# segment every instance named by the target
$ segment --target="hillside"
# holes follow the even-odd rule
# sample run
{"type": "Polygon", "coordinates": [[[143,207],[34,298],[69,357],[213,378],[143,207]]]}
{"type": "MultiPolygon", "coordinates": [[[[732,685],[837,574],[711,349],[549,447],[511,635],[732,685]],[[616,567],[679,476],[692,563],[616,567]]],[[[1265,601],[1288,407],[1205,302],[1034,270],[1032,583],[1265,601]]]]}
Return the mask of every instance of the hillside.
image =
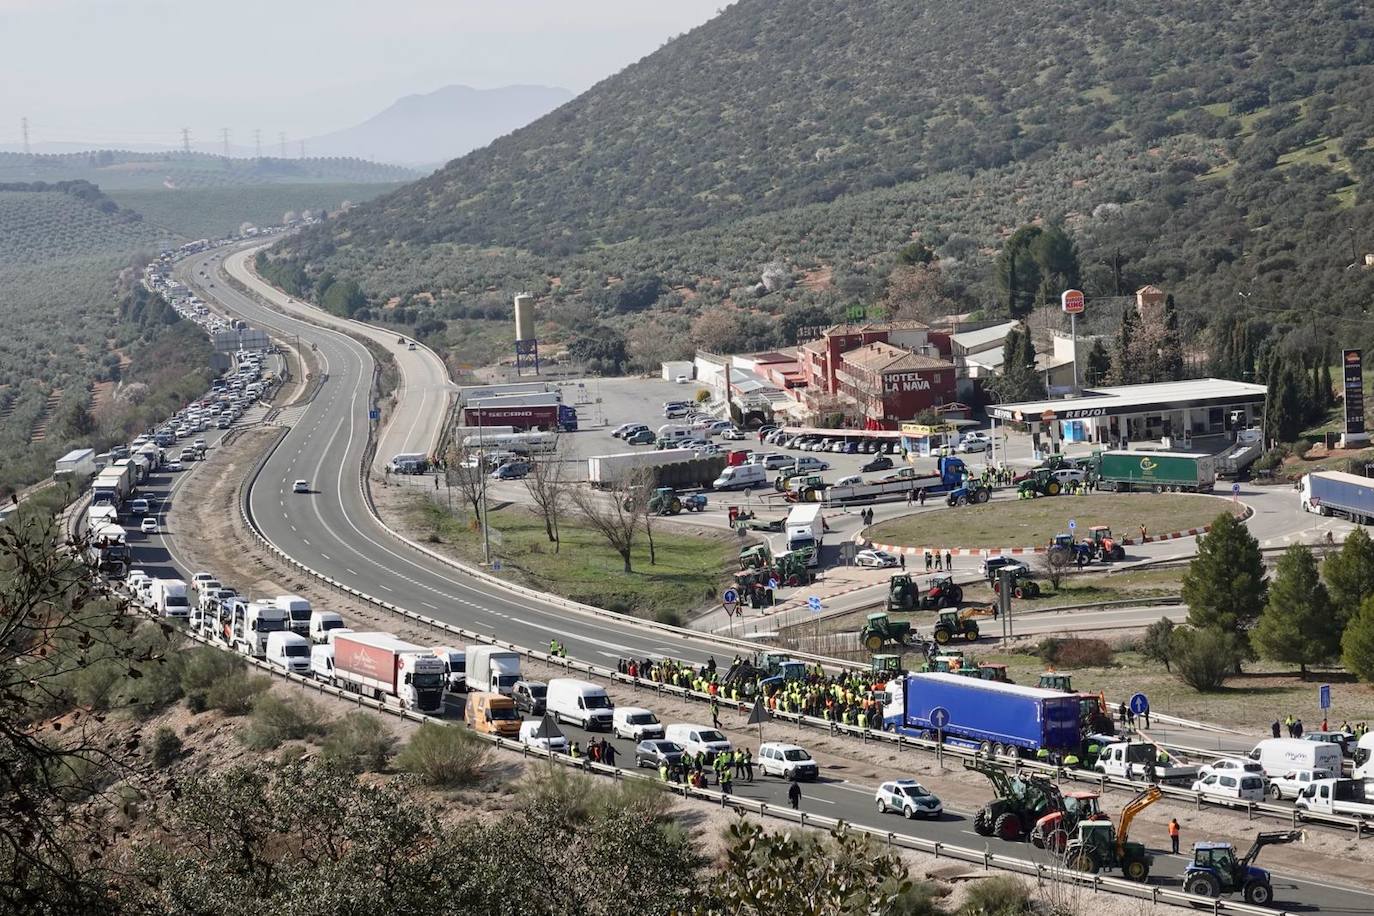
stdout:
{"type": "Polygon", "coordinates": [[[588,305],[593,314],[629,329],[648,307],[676,329],[711,305],[733,305],[773,260],[797,282],[735,314],[734,344],[789,342],[771,319],[803,304],[825,309],[892,298],[894,253],[915,238],[939,254],[939,302],[953,309],[997,308],[994,258],[1010,231],[1029,222],[1060,223],[1077,244],[1089,296],[1109,296],[1149,281],[1168,286],[1197,325],[1242,290],[1276,313],[1300,299],[1335,313],[1356,308],[1374,293],[1370,272],[1344,270],[1374,243],[1374,219],[1359,186],[1374,170],[1368,114],[1374,95],[1374,19],[1359,0],[1226,0],[1205,6],[1177,1],[1036,0],[1010,5],[983,0],[739,1],[708,22],[535,123],[420,180],[279,246],[275,256],[295,259],[302,291],[322,272],[357,278],[375,303],[395,297],[441,319],[484,314],[511,290],[527,287],[588,305]],[[627,301],[616,286],[629,273],[644,281],[627,301]]]}
{"type": "Polygon", "coordinates": [[[353,158],[227,158],[207,154],[178,152],[146,153],[115,150],[94,150],[76,153],[26,156],[20,153],[0,152],[0,182],[65,181],[82,180],[99,185],[103,190],[219,188],[275,184],[327,183],[393,183],[415,179],[420,173],[410,169],[353,158]]]}
{"type": "Polygon", "coordinates": [[[566,89],[542,86],[506,86],[489,90],[453,84],[428,93],[406,96],[359,125],[306,140],[306,146],[314,155],[359,157],[375,161],[419,165],[443,163],[467,153],[532,122],[570,100],[574,96],[566,89]]]}
{"type": "Polygon", "coordinates": [[[360,203],[397,188],[397,183],[314,183],[310,184],[267,184],[229,188],[145,189],[112,191],[109,196],[123,207],[138,212],[148,224],[188,238],[219,238],[235,233],[243,222],[262,226],[279,224],[286,212],[334,211],[349,203],[360,203]]]}
{"type": "Polygon", "coordinates": [[[145,223],[140,214],[120,207],[97,188],[83,182],[69,182],[58,185],[30,184],[0,184],[0,267],[21,266],[79,256],[83,257],[107,254],[125,255],[143,248],[153,250],[170,237],[168,232],[145,223]]]}

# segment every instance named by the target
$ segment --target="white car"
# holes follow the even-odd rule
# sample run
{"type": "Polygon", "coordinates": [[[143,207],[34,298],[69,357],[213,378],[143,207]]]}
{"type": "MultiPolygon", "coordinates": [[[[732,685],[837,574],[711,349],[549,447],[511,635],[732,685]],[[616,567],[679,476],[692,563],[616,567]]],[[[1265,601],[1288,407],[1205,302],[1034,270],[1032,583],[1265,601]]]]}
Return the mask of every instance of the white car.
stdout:
{"type": "Polygon", "coordinates": [[[532,720],[523,722],[520,728],[519,739],[522,744],[542,750],[564,753],[568,750],[568,739],[563,734],[551,739],[542,737],[535,737],[535,733],[541,726],[542,720],[532,720]]]}
{"type": "Polygon", "coordinates": [[[1237,771],[1212,772],[1192,783],[1191,790],[1200,794],[1254,803],[1262,802],[1266,794],[1265,781],[1262,777],[1237,771]]]}
{"type": "Polygon", "coordinates": [[[864,482],[862,475],[848,475],[837,480],[833,485],[837,487],[853,486],[862,485],[864,482]]]}
{"type": "Polygon", "coordinates": [[[897,567],[900,562],[899,558],[883,550],[867,549],[857,552],[855,559],[856,565],[860,567],[875,568],[890,568],[897,567]]]}
{"type": "Polygon", "coordinates": [[[1275,800],[1292,799],[1296,798],[1300,792],[1318,780],[1336,778],[1336,775],[1325,769],[1290,771],[1269,781],[1268,792],[1269,797],[1275,800]]]}
{"type": "Polygon", "coordinates": [[[192,576],[190,582],[193,588],[197,589],[198,591],[203,589],[206,583],[216,581],[215,575],[207,571],[197,571],[192,576]]]}
{"type": "Polygon", "coordinates": [[[164,469],[169,472],[180,472],[183,468],[182,463],[178,460],[171,460],[164,465],[164,469]]]}
{"type": "Polygon", "coordinates": [[[974,438],[970,436],[963,439],[957,447],[959,452],[964,453],[980,453],[988,450],[990,444],[985,440],[974,438]]]}
{"type": "Polygon", "coordinates": [[[1223,757],[1215,760],[1199,768],[1198,777],[1202,778],[1214,773],[1224,773],[1232,775],[1249,774],[1265,779],[1264,770],[1259,762],[1237,757],[1223,757]]]}
{"type": "Polygon", "coordinates": [[[819,774],[818,764],[805,749],[791,744],[768,742],[760,745],[756,760],[764,775],[773,775],[788,779],[815,779],[819,774]]]}
{"type": "Polygon", "coordinates": [[[1053,477],[1060,482],[1061,486],[1067,486],[1070,482],[1083,483],[1086,477],[1085,472],[1077,468],[1060,468],[1052,472],[1053,477]]]}
{"type": "Polygon", "coordinates": [[[941,800],[915,780],[901,779],[882,783],[875,796],[876,807],[879,813],[894,811],[910,819],[918,817],[940,817],[943,809],[941,800]]]}
{"type": "Polygon", "coordinates": [[[689,376],[685,375],[678,375],[675,379],[675,383],[681,385],[685,385],[689,384],[691,380],[689,376]]]}
{"type": "Polygon", "coordinates": [[[737,441],[743,440],[747,438],[747,434],[743,431],[733,427],[725,429],[720,432],[721,437],[728,440],[737,441]]]}
{"type": "Polygon", "coordinates": [[[308,481],[303,479],[299,479],[294,481],[292,488],[293,493],[304,494],[310,493],[310,486],[308,481]]]}
{"type": "Polygon", "coordinates": [[[158,520],[154,517],[148,517],[143,519],[140,526],[140,530],[145,534],[154,534],[158,533],[158,520]]]}

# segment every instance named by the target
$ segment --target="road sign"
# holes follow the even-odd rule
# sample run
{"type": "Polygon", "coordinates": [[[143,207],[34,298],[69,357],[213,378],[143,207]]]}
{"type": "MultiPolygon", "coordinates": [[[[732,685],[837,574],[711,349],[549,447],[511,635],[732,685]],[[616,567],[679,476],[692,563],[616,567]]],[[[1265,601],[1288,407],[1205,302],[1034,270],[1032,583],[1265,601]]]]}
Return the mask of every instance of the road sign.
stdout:
{"type": "Polygon", "coordinates": [[[728,601],[723,603],[723,607],[728,617],[733,617],[738,610],[738,606],[737,602],[732,602],[728,601]]]}
{"type": "Polygon", "coordinates": [[[1129,708],[1135,715],[1146,715],[1149,711],[1149,703],[1145,694],[1141,693],[1136,693],[1129,699],[1129,708]]]}
{"type": "Polygon", "coordinates": [[[565,736],[558,727],[555,721],[551,715],[546,713],[542,719],[540,724],[533,734],[534,738],[547,739],[551,741],[565,736]]]}
{"type": "Polygon", "coordinates": [[[746,724],[760,724],[768,720],[770,716],[762,698],[760,697],[755,704],[748,719],[746,724]]]}
{"type": "Polygon", "coordinates": [[[1319,701],[1321,710],[1329,710],[1331,707],[1331,689],[1329,684],[1319,686],[1319,701]]]}
{"type": "Polygon", "coordinates": [[[1085,308],[1085,297],[1082,291],[1072,289],[1064,291],[1061,295],[1061,303],[1062,311],[1067,314],[1075,315],[1083,312],[1085,308]]]}
{"type": "Polygon", "coordinates": [[[739,597],[737,590],[733,588],[727,588],[724,592],[722,598],[723,602],[729,604],[738,603],[739,597]]]}
{"type": "Polygon", "coordinates": [[[379,409],[374,408],[369,410],[368,416],[369,420],[375,421],[380,419],[380,413],[381,413],[379,409]]]}
{"type": "Polygon", "coordinates": [[[769,590],[776,590],[779,586],[779,581],[775,578],[770,578],[768,581],[767,586],[769,590]]]}
{"type": "Polygon", "coordinates": [[[929,716],[931,723],[935,728],[943,730],[949,724],[950,714],[947,708],[937,706],[931,710],[929,716]]]}
{"type": "Polygon", "coordinates": [[[502,568],[502,562],[498,559],[492,561],[492,567],[494,571],[500,571],[502,568]]]}
{"type": "Polygon", "coordinates": [[[858,545],[852,541],[847,540],[840,543],[840,553],[841,561],[847,564],[853,562],[858,552],[858,545]]]}
{"type": "Polygon", "coordinates": [[[821,599],[817,596],[810,596],[807,600],[807,605],[812,612],[819,612],[822,608],[822,604],[821,599]]]}
{"type": "Polygon", "coordinates": [[[1070,531],[1074,531],[1076,528],[1076,520],[1070,519],[1068,522],[1068,527],[1070,531]]]}

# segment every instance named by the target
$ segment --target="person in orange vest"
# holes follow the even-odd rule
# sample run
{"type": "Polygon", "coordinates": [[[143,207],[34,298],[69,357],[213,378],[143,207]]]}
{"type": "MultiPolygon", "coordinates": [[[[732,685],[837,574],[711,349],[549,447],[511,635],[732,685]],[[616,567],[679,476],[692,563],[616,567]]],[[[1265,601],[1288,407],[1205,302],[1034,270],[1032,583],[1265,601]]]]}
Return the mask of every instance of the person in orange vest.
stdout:
{"type": "Polygon", "coordinates": [[[1171,842],[1172,852],[1176,855],[1179,851],[1180,827],[1176,817],[1170,819],[1168,826],[1168,832],[1171,842]]]}

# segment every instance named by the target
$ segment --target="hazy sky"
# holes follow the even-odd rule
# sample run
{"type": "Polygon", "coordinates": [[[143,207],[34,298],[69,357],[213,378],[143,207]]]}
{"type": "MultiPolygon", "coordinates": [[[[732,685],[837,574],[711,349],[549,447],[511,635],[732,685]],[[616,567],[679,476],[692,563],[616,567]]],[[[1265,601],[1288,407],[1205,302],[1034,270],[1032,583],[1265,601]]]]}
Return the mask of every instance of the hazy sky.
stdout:
{"type": "Polygon", "coordinates": [[[293,139],[351,126],[405,95],[456,83],[484,87],[528,83],[562,86],[578,92],[653,51],[669,38],[703,23],[729,0],[231,0],[0,0],[0,145],[19,142],[21,117],[29,117],[32,141],[89,141],[105,143],[180,143],[179,128],[190,127],[195,143],[217,143],[221,127],[229,127],[235,144],[250,144],[253,128],[261,128],[265,146],[283,132],[293,139]]]}

